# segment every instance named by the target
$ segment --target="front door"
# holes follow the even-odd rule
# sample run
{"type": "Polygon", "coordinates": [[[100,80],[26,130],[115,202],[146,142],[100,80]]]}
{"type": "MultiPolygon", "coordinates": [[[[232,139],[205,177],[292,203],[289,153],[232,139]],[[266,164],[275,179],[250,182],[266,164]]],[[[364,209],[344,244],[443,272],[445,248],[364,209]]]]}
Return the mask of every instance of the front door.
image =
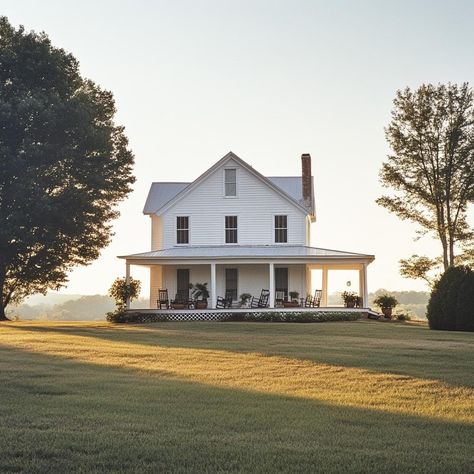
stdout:
{"type": "Polygon", "coordinates": [[[278,292],[284,292],[284,297],[286,301],[288,297],[288,268],[282,268],[278,267],[276,268],[275,269],[275,291],[278,292]]]}

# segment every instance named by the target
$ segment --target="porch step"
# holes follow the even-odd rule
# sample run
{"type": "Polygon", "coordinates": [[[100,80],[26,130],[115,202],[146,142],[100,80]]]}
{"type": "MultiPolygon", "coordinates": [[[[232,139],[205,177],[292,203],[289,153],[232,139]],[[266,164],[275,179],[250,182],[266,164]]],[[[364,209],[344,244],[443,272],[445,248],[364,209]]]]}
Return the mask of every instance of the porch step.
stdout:
{"type": "Polygon", "coordinates": [[[373,319],[377,320],[381,318],[382,316],[383,315],[372,310],[368,310],[367,313],[368,320],[369,319],[373,319]]]}

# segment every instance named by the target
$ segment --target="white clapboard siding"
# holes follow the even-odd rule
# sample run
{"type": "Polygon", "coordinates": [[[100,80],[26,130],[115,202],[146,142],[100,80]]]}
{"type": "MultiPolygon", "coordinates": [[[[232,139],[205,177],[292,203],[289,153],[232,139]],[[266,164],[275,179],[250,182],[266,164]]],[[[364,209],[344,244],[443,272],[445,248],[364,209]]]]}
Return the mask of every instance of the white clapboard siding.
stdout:
{"type": "MultiPolygon", "coordinates": [[[[163,238],[162,243],[157,235],[152,237],[153,245],[161,244],[165,249],[176,245],[176,216],[189,216],[190,234],[190,245],[221,245],[225,244],[224,220],[226,215],[238,215],[238,245],[259,245],[274,244],[274,215],[288,215],[288,244],[299,245],[307,245],[307,220],[305,212],[297,207],[266,185],[262,181],[231,160],[226,164],[225,168],[233,167],[237,168],[237,198],[225,198],[224,193],[224,168],[217,169],[189,193],[166,211],[162,216],[163,238]]],[[[160,232],[160,226],[158,222],[153,228],[154,233],[160,232]]]]}
{"type": "Polygon", "coordinates": [[[152,227],[151,236],[151,250],[163,250],[163,221],[161,217],[155,215],[151,215],[151,229],[152,227]]]}

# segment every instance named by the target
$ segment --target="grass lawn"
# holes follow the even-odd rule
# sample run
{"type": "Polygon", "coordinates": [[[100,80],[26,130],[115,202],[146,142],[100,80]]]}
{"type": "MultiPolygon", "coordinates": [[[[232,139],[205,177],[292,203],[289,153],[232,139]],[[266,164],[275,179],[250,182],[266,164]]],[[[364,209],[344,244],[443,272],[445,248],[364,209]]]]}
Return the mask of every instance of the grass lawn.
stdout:
{"type": "Polygon", "coordinates": [[[313,324],[239,323],[166,323],[124,327],[105,323],[54,323],[18,322],[0,323],[0,472],[267,472],[474,472],[474,334],[431,331],[424,326],[361,321],[313,324]]]}

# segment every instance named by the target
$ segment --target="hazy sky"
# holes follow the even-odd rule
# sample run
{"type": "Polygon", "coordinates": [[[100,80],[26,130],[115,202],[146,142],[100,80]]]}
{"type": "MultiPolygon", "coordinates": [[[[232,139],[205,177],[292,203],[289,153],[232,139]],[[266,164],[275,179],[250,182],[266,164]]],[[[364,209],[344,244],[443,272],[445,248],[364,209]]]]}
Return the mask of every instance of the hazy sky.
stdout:
{"type": "MultiPolygon", "coordinates": [[[[114,93],[118,110],[117,122],[124,125],[136,158],[134,193],[120,206],[121,216],[115,223],[115,238],[96,263],[72,272],[65,293],[105,293],[115,277],[124,273],[124,263],[115,256],[150,250],[150,222],[141,212],[151,181],[191,181],[231,150],[266,175],[300,175],[300,153],[312,153],[318,220],[313,229],[315,246],[375,254],[376,260],[369,268],[369,289],[424,289],[425,285],[399,277],[397,260],[415,253],[436,254],[438,243],[425,239],[414,243],[414,225],[403,223],[373,202],[382,193],[377,174],[388,151],[383,130],[389,120],[395,91],[406,86],[415,87],[424,82],[474,82],[473,40],[474,1],[378,1],[234,1],[104,1],[0,0],[1,12],[15,25],[46,32],[54,44],[74,54],[80,62],[83,74],[114,93]]],[[[147,273],[132,267],[132,274],[145,280],[147,273]]]]}

